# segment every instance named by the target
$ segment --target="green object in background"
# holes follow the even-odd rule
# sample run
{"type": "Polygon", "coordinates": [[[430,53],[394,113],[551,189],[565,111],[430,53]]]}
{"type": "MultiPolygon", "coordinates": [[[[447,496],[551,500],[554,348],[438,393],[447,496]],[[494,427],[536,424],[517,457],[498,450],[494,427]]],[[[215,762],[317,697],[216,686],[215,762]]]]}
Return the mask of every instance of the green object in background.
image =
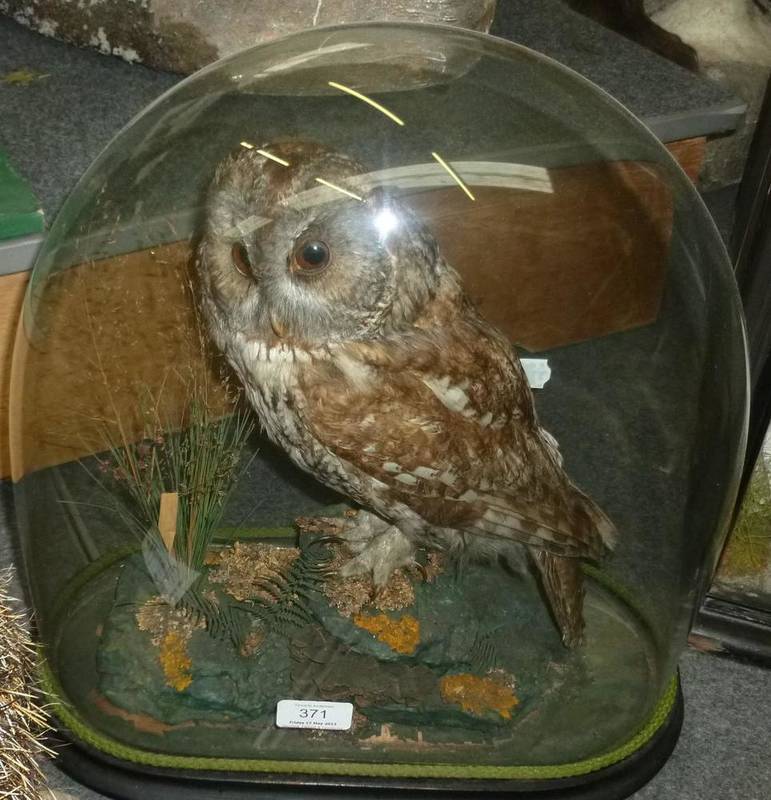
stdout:
{"type": "Polygon", "coordinates": [[[43,232],[44,228],[44,216],[37,199],[25,181],[13,170],[4,154],[0,150],[0,240],[12,239],[43,232]]]}

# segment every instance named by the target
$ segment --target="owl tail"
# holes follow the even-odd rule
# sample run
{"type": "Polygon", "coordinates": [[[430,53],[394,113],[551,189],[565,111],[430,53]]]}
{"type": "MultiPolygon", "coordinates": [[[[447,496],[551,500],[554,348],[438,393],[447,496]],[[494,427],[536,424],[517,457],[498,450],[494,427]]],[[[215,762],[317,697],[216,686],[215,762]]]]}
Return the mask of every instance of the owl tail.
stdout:
{"type": "Polygon", "coordinates": [[[582,643],[584,624],[583,613],[584,587],[580,560],[576,558],[559,557],[542,550],[531,550],[533,558],[541,577],[543,589],[554,618],[560,630],[563,644],[571,650],[582,643]]]}

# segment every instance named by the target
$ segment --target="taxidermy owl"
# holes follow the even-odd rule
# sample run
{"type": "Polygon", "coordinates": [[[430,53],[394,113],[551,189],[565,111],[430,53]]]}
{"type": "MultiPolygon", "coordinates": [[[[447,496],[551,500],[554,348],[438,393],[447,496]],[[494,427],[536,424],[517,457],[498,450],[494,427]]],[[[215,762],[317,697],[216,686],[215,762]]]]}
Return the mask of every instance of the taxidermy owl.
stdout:
{"type": "Polygon", "coordinates": [[[613,546],[616,531],[606,515],[566,476],[556,441],[538,425],[530,389],[516,353],[503,335],[481,317],[463,290],[459,276],[443,258],[432,235],[404,203],[381,188],[372,188],[359,163],[311,142],[281,141],[234,153],[219,165],[209,191],[197,261],[203,312],[212,338],[234,367],[267,434],[303,469],[363,507],[344,535],[355,555],[342,569],[348,575],[371,572],[376,585],[387,583],[392,571],[413,561],[417,549],[439,549],[458,556],[522,563],[524,554],[536,570],[566,647],[580,643],[583,629],[582,558],[597,559],[613,546]]]}

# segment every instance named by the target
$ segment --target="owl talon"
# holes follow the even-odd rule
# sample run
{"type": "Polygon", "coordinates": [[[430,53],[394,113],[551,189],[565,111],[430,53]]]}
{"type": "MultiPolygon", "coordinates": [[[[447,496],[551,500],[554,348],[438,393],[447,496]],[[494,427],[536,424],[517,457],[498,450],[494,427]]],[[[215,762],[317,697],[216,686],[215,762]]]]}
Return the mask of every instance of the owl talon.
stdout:
{"type": "MultiPolygon", "coordinates": [[[[338,520],[338,534],[345,542],[349,550],[356,554],[362,553],[374,538],[386,532],[390,528],[389,524],[375,515],[365,511],[361,511],[355,516],[342,520],[338,520]]],[[[369,566],[360,572],[370,572],[369,566]]]]}
{"type": "Polygon", "coordinates": [[[349,577],[371,573],[376,589],[387,584],[392,574],[396,569],[413,563],[415,549],[412,541],[397,528],[389,525],[382,533],[372,537],[364,543],[360,552],[342,567],[341,572],[342,577],[349,577]]]}
{"type": "Polygon", "coordinates": [[[343,577],[355,577],[365,575],[371,571],[371,568],[367,561],[360,556],[356,556],[344,564],[340,570],[340,575],[343,577]]]}

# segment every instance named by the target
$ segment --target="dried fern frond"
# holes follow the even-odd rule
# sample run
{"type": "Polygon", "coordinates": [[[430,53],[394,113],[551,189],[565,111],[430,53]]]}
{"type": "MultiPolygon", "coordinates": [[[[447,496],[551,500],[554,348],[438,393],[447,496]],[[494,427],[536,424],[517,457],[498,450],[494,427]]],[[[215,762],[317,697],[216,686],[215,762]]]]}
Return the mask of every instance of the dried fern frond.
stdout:
{"type": "Polygon", "coordinates": [[[36,651],[25,626],[24,615],[13,610],[9,589],[12,578],[12,569],[0,570],[0,799],[36,800],[51,797],[37,760],[42,754],[54,755],[42,742],[42,737],[50,728],[46,711],[35,694],[36,651]]]}
{"type": "Polygon", "coordinates": [[[328,576],[333,557],[327,545],[340,542],[336,536],[321,536],[302,540],[298,555],[285,569],[277,569],[273,576],[262,576],[254,582],[261,595],[238,605],[238,610],[251,614],[259,621],[264,629],[285,636],[290,636],[295,629],[302,627],[312,621],[313,617],[309,607],[311,594],[320,591],[324,581],[328,576]]]}

